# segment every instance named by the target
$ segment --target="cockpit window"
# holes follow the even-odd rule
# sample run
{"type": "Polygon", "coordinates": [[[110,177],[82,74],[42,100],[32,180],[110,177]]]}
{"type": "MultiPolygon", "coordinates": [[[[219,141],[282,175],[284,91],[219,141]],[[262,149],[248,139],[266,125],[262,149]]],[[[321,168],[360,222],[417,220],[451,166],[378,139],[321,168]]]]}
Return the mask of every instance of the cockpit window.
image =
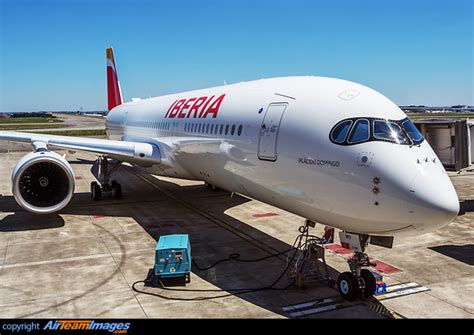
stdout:
{"type": "Polygon", "coordinates": [[[369,139],[370,137],[369,125],[369,121],[365,119],[360,119],[355,122],[355,123],[348,141],[351,144],[353,144],[365,141],[369,139]]]}
{"type": "Polygon", "coordinates": [[[400,144],[411,144],[408,138],[397,123],[384,120],[373,120],[373,134],[374,138],[382,140],[386,140],[400,144]]]}
{"type": "Polygon", "coordinates": [[[416,126],[415,126],[411,120],[407,119],[406,120],[402,122],[402,126],[405,131],[413,141],[415,143],[413,144],[418,144],[422,142],[424,138],[423,137],[423,136],[416,126]]]}
{"type": "Polygon", "coordinates": [[[331,133],[331,137],[334,142],[339,143],[343,143],[345,140],[353,122],[351,121],[353,120],[347,120],[342,122],[341,122],[337,125],[336,126],[331,133]]]}
{"type": "Polygon", "coordinates": [[[352,145],[369,141],[381,141],[404,145],[418,145],[424,141],[423,136],[413,122],[407,118],[400,120],[391,120],[376,118],[352,118],[339,121],[333,128],[330,133],[330,140],[336,144],[345,145],[352,145]]]}

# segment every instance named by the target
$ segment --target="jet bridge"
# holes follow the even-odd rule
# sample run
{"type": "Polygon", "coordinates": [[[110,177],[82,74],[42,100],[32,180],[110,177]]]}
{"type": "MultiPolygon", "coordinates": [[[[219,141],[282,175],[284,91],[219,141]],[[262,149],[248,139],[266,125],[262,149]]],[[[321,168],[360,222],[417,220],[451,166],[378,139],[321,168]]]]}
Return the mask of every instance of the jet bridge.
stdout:
{"type": "Polygon", "coordinates": [[[474,139],[471,135],[471,130],[474,130],[474,122],[468,119],[440,118],[424,118],[413,121],[417,126],[433,149],[446,169],[458,171],[468,167],[474,161],[474,154],[472,151],[474,147],[471,143],[474,139]]]}

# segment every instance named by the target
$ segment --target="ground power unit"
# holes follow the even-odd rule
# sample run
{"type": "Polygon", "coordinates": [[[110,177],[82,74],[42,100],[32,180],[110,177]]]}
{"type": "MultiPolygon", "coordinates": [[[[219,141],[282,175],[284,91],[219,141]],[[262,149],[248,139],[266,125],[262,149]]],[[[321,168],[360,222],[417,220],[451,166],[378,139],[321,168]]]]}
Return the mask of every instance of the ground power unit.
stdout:
{"type": "Polygon", "coordinates": [[[155,252],[154,276],[162,280],[183,278],[186,284],[190,282],[191,260],[191,250],[189,238],[188,234],[174,234],[172,235],[168,235],[160,236],[155,252]]]}

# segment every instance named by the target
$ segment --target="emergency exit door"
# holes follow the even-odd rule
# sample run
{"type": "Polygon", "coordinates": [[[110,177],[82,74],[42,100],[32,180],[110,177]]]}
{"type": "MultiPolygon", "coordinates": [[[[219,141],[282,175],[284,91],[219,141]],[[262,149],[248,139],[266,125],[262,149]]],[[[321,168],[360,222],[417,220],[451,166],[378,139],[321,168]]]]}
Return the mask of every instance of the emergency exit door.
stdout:
{"type": "Polygon", "coordinates": [[[263,160],[268,160],[275,161],[277,158],[277,142],[278,136],[281,120],[288,104],[284,103],[276,103],[274,104],[270,104],[268,107],[261,125],[260,132],[258,152],[258,157],[263,160]]]}

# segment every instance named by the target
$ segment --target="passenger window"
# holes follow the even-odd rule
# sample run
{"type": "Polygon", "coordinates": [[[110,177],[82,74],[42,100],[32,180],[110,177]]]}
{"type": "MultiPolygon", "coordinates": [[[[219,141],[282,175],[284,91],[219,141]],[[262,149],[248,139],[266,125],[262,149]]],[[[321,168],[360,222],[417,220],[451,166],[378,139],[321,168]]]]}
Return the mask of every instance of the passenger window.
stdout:
{"type": "Polygon", "coordinates": [[[221,124],[220,129],[220,135],[224,134],[223,133],[223,130],[224,126],[225,125],[221,124]]]}
{"type": "Polygon", "coordinates": [[[232,125],[231,131],[231,135],[233,136],[235,131],[235,125],[232,125]]]}
{"type": "Polygon", "coordinates": [[[238,136],[241,136],[242,130],[242,125],[240,125],[238,129],[238,136]]]}
{"type": "Polygon", "coordinates": [[[214,129],[214,124],[212,124],[210,128],[210,134],[212,134],[214,129]]]}
{"type": "Polygon", "coordinates": [[[225,135],[227,135],[229,130],[229,125],[226,125],[225,130],[225,135]]]}
{"type": "Polygon", "coordinates": [[[206,130],[206,134],[210,133],[209,132],[210,125],[208,124],[207,123],[206,130]]]}
{"type": "Polygon", "coordinates": [[[369,129],[369,124],[368,120],[364,119],[360,119],[355,122],[355,124],[352,129],[348,142],[351,143],[357,143],[362,142],[368,140],[370,136],[369,129]]]}
{"type": "Polygon", "coordinates": [[[334,128],[331,134],[331,138],[334,142],[339,143],[344,143],[346,139],[348,133],[353,122],[351,120],[347,120],[340,123],[334,128]]]}

